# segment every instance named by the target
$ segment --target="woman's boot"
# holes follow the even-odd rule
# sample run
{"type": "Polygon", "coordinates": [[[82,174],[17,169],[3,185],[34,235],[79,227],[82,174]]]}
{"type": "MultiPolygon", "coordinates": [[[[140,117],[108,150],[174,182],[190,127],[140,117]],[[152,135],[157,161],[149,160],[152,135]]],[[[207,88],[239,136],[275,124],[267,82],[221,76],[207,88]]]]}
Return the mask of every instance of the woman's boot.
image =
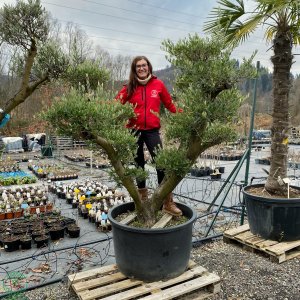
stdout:
{"type": "Polygon", "coordinates": [[[167,197],[164,202],[163,207],[163,211],[170,214],[174,216],[180,216],[182,215],[182,211],[177,207],[173,200],[173,196],[171,192],[170,194],[167,195],[167,197]]]}
{"type": "Polygon", "coordinates": [[[142,202],[143,202],[147,201],[148,197],[148,189],[146,188],[139,188],[138,191],[142,202]]]}

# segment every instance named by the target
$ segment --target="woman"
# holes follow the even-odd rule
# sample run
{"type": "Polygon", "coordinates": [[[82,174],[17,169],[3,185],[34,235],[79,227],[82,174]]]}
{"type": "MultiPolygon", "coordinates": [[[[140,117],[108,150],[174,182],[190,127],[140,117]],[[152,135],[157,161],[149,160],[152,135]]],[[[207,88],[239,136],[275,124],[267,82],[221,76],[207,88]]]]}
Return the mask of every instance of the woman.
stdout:
{"type": "MultiPolygon", "coordinates": [[[[135,130],[138,137],[138,146],[137,155],[135,159],[137,166],[144,169],[145,165],[144,150],[144,144],[145,144],[154,162],[155,160],[155,150],[160,147],[162,147],[162,143],[159,132],[160,126],[160,120],[159,116],[161,102],[170,112],[175,113],[181,110],[177,110],[167,89],[162,81],[152,74],[152,66],[149,60],[144,56],[137,56],[132,61],[128,84],[125,85],[116,97],[118,99],[124,104],[128,102],[133,105],[136,117],[129,120],[127,127],[135,130]]],[[[164,201],[163,209],[164,211],[176,216],[182,215],[181,211],[176,205],[173,200],[172,193],[170,193],[164,201]]],[[[148,191],[146,187],[146,180],[137,182],[140,196],[142,201],[146,200],[148,196],[148,191]]],[[[164,171],[156,168],[158,179],[158,184],[160,184],[164,177],[164,171]]]]}

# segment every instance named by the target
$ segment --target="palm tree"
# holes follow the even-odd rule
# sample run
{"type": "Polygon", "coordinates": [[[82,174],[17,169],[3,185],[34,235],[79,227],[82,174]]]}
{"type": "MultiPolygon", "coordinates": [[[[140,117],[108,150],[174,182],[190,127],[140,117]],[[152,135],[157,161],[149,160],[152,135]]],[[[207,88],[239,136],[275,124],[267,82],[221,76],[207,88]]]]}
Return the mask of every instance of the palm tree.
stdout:
{"type": "Polygon", "coordinates": [[[282,195],[286,195],[287,187],[282,183],[282,179],[287,177],[288,132],[289,128],[289,105],[288,101],[290,88],[290,72],[293,61],[292,49],[294,45],[300,44],[300,5],[299,0],[252,0],[256,5],[252,11],[245,11],[244,0],[218,0],[220,6],[213,9],[210,15],[210,20],[206,22],[204,29],[207,32],[224,32],[226,39],[229,44],[238,44],[245,41],[259,26],[264,26],[265,30],[265,39],[272,44],[274,53],[271,58],[273,66],[273,114],[271,154],[272,156],[270,170],[265,186],[268,192],[282,195]]]}

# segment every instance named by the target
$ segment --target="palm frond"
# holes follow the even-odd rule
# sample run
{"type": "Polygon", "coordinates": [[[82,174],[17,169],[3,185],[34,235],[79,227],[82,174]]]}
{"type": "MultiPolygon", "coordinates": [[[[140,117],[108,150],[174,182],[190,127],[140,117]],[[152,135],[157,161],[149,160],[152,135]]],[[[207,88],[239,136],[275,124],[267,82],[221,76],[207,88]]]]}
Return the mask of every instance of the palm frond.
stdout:
{"type": "Polygon", "coordinates": [[[210,20],[205,23],[204,31],[212,33],[223,32],[228,43],[236,45],[246,40],[256,29],[260,25],[267,25],[267,28],[265,32],[265,37],[268,42],[270,42],[278,30],[282,29],[291,31],[295,45],[299,43],[300,27],[300,5],[299,0],[254,0],[257,5],[253,11],[249,12],[245,11],[243,0],[222,0],[218,1],[219,7],[213,9],[209,17],[210,20]]]}
{"type": "Polygon", "coordinates": [[[277,31],[277,28],[273,27],[268,27],[270,28],[266,28],[268,29],[266,30],[264,35],[267,42],[271,42],[273,39],[277,31]]]}
{"type": "Polygon", "coordinates": [[[246,13],[245,10],[243,0],[237,0],[237,5],[228,0],[219,0],[218,3],[220,6],[213,9],[210,14],[208,18],[212,20],[205,22],[204,31],[207,32],[216,32],[225,28],[229,28],[232,23],[233,23],[246,13]]]}

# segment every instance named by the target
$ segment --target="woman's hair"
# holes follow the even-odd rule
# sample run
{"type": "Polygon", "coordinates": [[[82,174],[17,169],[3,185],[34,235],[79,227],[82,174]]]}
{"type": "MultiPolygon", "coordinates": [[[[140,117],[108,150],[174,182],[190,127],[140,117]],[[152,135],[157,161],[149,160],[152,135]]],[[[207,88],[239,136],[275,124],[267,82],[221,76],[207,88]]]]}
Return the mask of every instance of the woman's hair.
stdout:
{"type": "Polygon", "coordinates": [[[152,74],[152,66],[150,62],[147,57],[143,56],[136,56],[133,60],[131,64],[131,67],[129,77],[129,81],[127,87],[127,96],[129,99],[132,95],[138,84],[136,69],[136,65],[138,61],[143,60],[147,61],[149,73],[152,74]]]}

